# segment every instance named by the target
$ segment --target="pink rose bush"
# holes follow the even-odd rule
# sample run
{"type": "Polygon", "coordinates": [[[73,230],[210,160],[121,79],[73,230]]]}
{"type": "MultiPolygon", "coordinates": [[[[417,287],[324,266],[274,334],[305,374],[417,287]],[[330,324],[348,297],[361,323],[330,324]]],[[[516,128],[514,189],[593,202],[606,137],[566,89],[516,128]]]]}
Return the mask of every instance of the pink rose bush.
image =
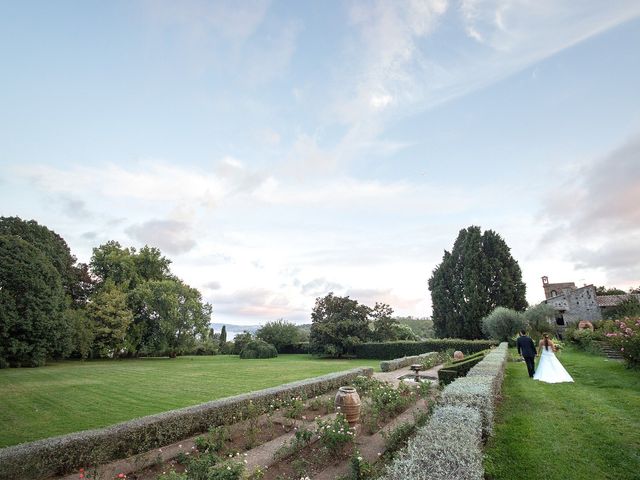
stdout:
{"type": "Polygon", "coordinates": [[[623,356],[629,367],[640,367],[640,316],[633,318],[626,318],[622,320],[616,320],[612,331],[606,334],[607,339],[609,343],[618,348],[623,356]]]}

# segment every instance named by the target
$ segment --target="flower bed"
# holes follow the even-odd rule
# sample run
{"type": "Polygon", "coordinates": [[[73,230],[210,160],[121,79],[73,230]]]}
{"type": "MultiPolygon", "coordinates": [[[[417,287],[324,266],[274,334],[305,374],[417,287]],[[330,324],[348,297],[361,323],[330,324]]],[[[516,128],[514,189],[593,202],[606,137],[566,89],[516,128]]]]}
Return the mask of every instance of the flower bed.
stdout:
{"type": "Polygon", "coordinates": [[[303,400],[298,396],[279,405],[273,403],[271,411],[228,427],[215,427],[206,434],[196,438],[193,446],[186,444],[177,457],[166,463],[132,473],[131,477],[141,480],[156,480],[251,479],[274,480],[278,478],[298,478],[315,475],[328,467],[333,469],[336,464],[349,464],[353,459],[349,457],[358,455],[354,445],[357,437],[361,444],[369,444],[380,428],[384,428],[408,407],[414,415],[418,411],[425,411],[421,404],[415,405],[419,398],[430,394],[428,388],[416,389],[403,384],[396,388],[387,383],[364,376],[358,376],[352,383],[359,390],[363,406],[372,406],[380,413],[375,428],[371,429],[363,424],[362,428],[354,429],[349,426],[341,412],[331,413],[330,399],[333,394],[303,400]],[[251,450],[242,440],[253,436],[250,432],[255,429],[259,430],[266,440],[273,437],[266,435],[267,430],[277,436],[268,445],[251,442],[251,450]],[[268,460],[264,455],[265,451],[271,451],[272,455],[268,460]]]}
{"type": "Polygon", "coordinates": [[[261,412],[267,412],[272,404],[298,395],[309,398],[337,388],[350,382],[358,376],[371,375],[373,369],[360,368],[337,373],[214,401],[199,405],[149,416],[102,429],[85,431],[5,448],[0,450],[0,480],[33,479],[71,472],[88,465],[96,465],[155,449],[205,431],[214,426],[232,423],[234,418],[246,418],[249,411],[254,408],[261,412]]]}

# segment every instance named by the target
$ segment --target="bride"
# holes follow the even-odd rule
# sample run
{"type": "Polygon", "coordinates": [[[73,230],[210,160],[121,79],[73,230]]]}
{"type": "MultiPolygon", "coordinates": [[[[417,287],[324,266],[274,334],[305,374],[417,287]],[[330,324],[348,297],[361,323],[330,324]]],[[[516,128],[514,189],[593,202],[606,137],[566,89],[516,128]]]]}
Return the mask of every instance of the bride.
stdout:
{"type": "Polygon", "coordinates": [[[533,378],[547,383],[573,382],[572,378],[562,365],[555,355],[556,347],[550,339],[548,334],[544,334],[542,340],[540,341],[538,351],[541,352],[539,363],[533,378]]]}

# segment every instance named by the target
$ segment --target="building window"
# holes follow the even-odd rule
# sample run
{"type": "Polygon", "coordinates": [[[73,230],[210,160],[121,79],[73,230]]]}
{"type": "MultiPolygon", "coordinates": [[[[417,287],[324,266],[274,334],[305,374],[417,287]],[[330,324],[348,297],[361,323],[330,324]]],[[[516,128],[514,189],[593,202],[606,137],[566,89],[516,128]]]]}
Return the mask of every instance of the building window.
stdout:
{"type": "Polygon", "coordinates": [[[557,294],[556,290],[551,290],[550,295],[553,296],[557,296],[557,294]]]}

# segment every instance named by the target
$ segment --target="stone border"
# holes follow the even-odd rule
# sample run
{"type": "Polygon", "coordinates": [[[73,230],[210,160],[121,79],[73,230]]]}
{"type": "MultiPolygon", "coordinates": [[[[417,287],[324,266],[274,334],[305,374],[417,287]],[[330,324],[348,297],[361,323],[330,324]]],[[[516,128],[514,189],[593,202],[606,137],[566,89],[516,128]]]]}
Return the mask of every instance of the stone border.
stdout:
{"type": "Polygon", "coordinates": [[[245,416],[250,402],[262,413],[267,411],[271,402],[297,395],[315,396],[347,384],[360,375],[372,376],[373,368],[356,368],[253,392],[217,400],[198,405],[139,418],[104,428],[79,432],[0,449],[0,480],[35,479],[77,471],[81,467],[96,466],[110,461],[128,457],[173,443],[205,431],[211,426],[233,423],[230,419],[245,416]]]}

